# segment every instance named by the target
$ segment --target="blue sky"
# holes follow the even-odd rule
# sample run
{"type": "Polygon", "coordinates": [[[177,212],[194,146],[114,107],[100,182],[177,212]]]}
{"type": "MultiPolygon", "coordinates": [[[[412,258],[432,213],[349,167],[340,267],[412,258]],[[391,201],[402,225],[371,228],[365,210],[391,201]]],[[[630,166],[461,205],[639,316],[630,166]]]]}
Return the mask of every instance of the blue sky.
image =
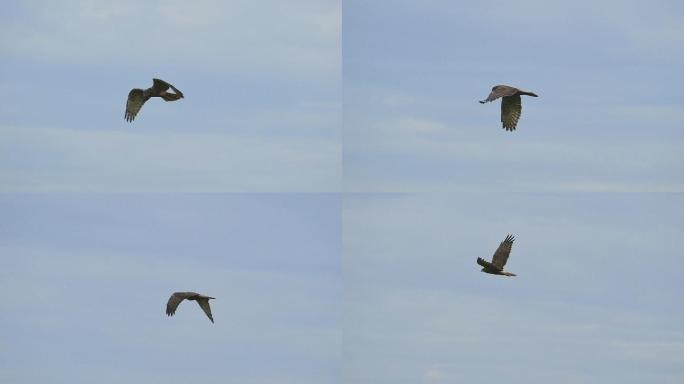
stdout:
{"type": "Polygon", "coordinates": [[[684,267],[680,244],[684,221],[684,198],[681,194],[568,193],[508,194],[474,192],[442,194],[351,194],[345,201],[343,222],[344,234],[344,363],[345,383],[593,383],[677,383],[684,379],[684,313],[681,272],[684,267]],[[519,275],[511,279],[481,273],[474,260],[478,257],[489,258],[508,233],[516,236],[507,269],[519,275]]]}
{"type": "Polygon", "coordinates": [[[293,194],[204,194],[65,194],[22,195],[6,194],[0,196],[0,287],[5,294],[0,305],[0,345],[0,381],[10,383],[122,383],[154,382],[257,383],[329,383],[338,380],[340,361],[341,330],[339,322],[341,279],[341,201],[339,195],[293,194]],[[195,303],[182,303],[173,319],[164,315],[166,301],[173,291],[197,291],[217,298],[211,302],[216,323],[212,325],[195,303]]]}
{"type": "Polygon", "coordinates": [[[682,146],[684,139],[680,114],[684,106],[681,99],[684,34],[684,5],[674,1],[639,2],[635,1],[517,1],[511,2],[395,1],[391,2],[345,1],[343,9],[344,150],[344,190],[358,192],[492,190],[530,192],[557,191],[684,191],[682,146]],[[536,92],[540,98],[523,98],[523,113],[515,133],[504,132],[499,121],[499,102],[479,105],[495,84],[508,84],[536,92]]]}
{"type": "Polygon", "coordinates": [[[3,191],[207,191],[314,192],[339,190],[341,168],[340,115],[341,111],[340,8],[339,1],[299,1],[287,4],[277,1],[153,1],[6,1],[0,18],[1,88],[0,93],[0,178],[3,191]],[[130,88],[151,86],[153,77],[162,78],[177,86],[187,96],[181,102],[167,103],[155,98],[146,104],[132,125],[123,121],[125,103],[130,88]]]}
{"type": "Polygon", "coordinates": [[[9,293],[0,305],[0,381],[16,383],[75,382],[338,383],[527,383],[684,382],[684,319],[681,247],[684,187],[683,79],[684,5],[675,1],[407,1],[263,0],[137,1],[4,1],[0,25],[0,288],[9,293]],[[524,98],[522,116],[515,133],[501,129],[499,102],[479,105],[495,84],[508,84],[538,93],[540,98],[524,98]],[[150,86],[153,77],[164,78],[186,94],[182,102],[149,101],[131,125],[122,119],[129,89],[150,86]],[[508,268],[519,277],[508,279],[482,274],[474,259],[490,256],[508,232],[517,236],[508,268]],[[175,290],[193,290],[215,296],[213,326],[194,303],[184,303],[172,320],[163,315],[165,302],[175,290]]]}

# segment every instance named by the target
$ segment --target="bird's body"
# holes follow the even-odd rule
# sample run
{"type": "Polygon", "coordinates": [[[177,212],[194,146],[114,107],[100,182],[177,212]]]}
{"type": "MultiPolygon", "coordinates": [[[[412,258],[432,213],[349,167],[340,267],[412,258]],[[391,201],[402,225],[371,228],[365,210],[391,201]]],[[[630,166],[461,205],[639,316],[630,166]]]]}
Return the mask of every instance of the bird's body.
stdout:
{"type": "Polygon", "coordinates": [[[508,259],[512,248],[513,242],[515,239],[513,235],[508,235],[500,244],[492,258],[491,263],[481,258],[477,257],[477,264],[483,267],[481,271],[485,273],[498,275],[511,276],[517,276],[514,274],[503,270],[508,259]]]}
{"type": "Polygon", "coordinates": [[[174,315],[179,304],[184,300],[196,301],[201,308],[212,322],[214,322],[213,318],[209,304],[209,300],[215,298],[203,295],[193,292],[176,292],[171,295],[167,303],[166,315],[170,316],[174,315]]]}
{"type": "Polygon", "coordinates": [[[153,86],[144,90],[137,88],[131,90],[128,95],[125,114],[125,121],[132,122],[146,101],[153,97],[159,97],[167,101],[173,101],[178,100],[184,97],[183,93],[170,84],[160,79],[153,79],[153,86]],[[173,93],[168,92],[169,88],[175,92],[173,93]]]}
{"type": "Polygon", "coordinates": [[[499,98],[502,98],[501,107],[501,120],[503,128],[509,131],[514,131],[521,114],[521,95],[525,95],[535,97],[539,97],[535,93],[524,91],[517,88],[505,85],[498,85],[493,87],[491,93],[485,100],[479,101],[482,104],[493,101],[499,98]]]}

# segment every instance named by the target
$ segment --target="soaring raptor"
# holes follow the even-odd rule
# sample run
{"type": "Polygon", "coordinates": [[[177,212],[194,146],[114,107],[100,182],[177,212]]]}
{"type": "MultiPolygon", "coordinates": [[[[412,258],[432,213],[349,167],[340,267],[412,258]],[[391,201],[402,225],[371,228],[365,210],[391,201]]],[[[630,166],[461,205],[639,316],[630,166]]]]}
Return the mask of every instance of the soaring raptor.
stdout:
{"type": "Polygon", "coordinates": [[[500,244],[493,256],[491,263],[481,258],[477,257],[477,264],[483,267],[481,271],[486,273],[498,275],[511,276],[516,276],[515,274],[503,271],[503,269],[509,257],[514,240],[514,236],[509,234],[500,244]]]}
{"type": "Polygon", "coordinates": [[[143,90],[138,88],[132,89],[129,93],[126,105],[125,120],[129,122],[132,122],[146,101],[153,97],[160,97],[167,101],[174,101],[184,98],[184,94],[172,85],[160,79],[153,79],[153,83],[152,87],[143,90]],[[169,93],[168,91],[170,87],[175,93],[169,93]]]}
{"type": "Polygon", "coordinates": [[[209,300],[215,298],[207,296],[202,295],[194,292],[176,292],[171,295],[167,303],[166,315],[173,316],[175,313],[178,306],[182,301],[186,299],[192,301],[196,301],[211,321],[212,323],[214,322],[209,304],[209,300]]]}
{"type": "Polygon", "coordinates": [[[521,95],[525,95],[535,97],[539,97],[534,93],[525,91],[506,85],[498,85],[493,87],[491,92],[487,99],[480,101],[482,104],[493,101],[499,98],[502,98],[501,107],[501,121],[504,129],[511,131],[515,130],[516,126],[521,114],[521,95]]]}

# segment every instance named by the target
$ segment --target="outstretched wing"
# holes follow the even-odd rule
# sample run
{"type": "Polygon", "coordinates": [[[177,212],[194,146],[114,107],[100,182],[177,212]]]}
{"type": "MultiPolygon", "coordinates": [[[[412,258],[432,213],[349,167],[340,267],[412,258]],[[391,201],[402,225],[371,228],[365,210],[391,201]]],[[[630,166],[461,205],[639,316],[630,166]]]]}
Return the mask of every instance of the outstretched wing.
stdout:
{"type": "Polygon", "coordinates": [[[212,323],[214,322],[209,303],[209,299],[207,298],[201,298],[197,299],[197,302],[202,309],[211,321],[212,323]]]}
{"type": "Polygon", "coordinates": [[[498,269],[503,270],[504,267],[508,259],[513,245],[514,237],[509,234],[505,239],[505,240],[501,242],[498,248],[494,254],[491,262],[494,266],[494,267],[498,269]]]}
{"type": "Polygon", "coordinates": [[[167,303],[166,315],[170,316],[174,315],[179,304],[184,300],[190,297],[194,296],[199,294],[192,292],[176,292],[171,295],[167,303]]]}
{"type": "Polygon", "coordinates": [[[180,97],[178,98],[184,98],[184,96],[182,92],[173,86],[174,85],[169,84],[170,88],[180,97]]]}
{"type": "Polygon", "coordinates": [[[126,105],[125,118],[126,121],[131,122],[133,121],[147,99],[144,95],[144,91],[140,89],[132,89],[129,93],[126,105]]]}
{"type": "Polygon", "coordinates": [[[168,90],[171,86],[170,84],[160,79],[153,79],[153,83],[152,90],[155,95],[158,95],[168,90]]]}
{"type": "Polygon", "coordinates": [[[166,101],[173,101],[178,100],[184,97],[183,93],[171,84],[159,79],[153,79],[154,83],[152,89],[151,87],[151,92],[153,95],[162,97],[166,101]],[[175,93],[168,93],[169,88],[175,93]]]}
{"type": "Polygon", "coordinates": [[[491,263],[483,259],[478,257],[477,260],[477,264],[478,264],[483,267],[489,269],[494,270],[498,269],[499,270],[501,269],[495,266],[491,263]]]}
{"type": "Polygon", "coordinates": [[[501,121],[504,129],[511,131],[515,130],[518,121],[521,114],[521,99],[520,95],[516,95],[503,97],[501,105],[501,121]]]}
{"type": "Polygon", "coordinates": [[[484,103],[493,101],[499,98],[514,95],[518,92],[518,89],[508,86],[502,85],[498,85],[493,87],[491,92],[487,98],[479,103],[485,104],[484,103]]]}

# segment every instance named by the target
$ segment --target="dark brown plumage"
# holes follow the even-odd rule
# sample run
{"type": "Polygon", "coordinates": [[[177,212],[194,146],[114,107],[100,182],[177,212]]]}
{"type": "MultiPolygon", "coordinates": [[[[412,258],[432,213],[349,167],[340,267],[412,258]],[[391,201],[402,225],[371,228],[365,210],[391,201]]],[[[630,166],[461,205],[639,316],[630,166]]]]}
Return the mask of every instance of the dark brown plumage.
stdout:
{"type": "Polygon", "coordinates": [[[515,237],[509,234],[500,244],[492,258],[491,263],[481,258],[477,257],[477,263],[483,267],[481,271],[486,273],[498,275],[511,276],[516,276],[515,274],[503,271],[503,269],[509,257],[515,237]]]}
{"type": "Polygon", "coordinates": [[[501,120],[503,128],[509,131],[514,131],[521,114],[521,95],[526,95],[534,97],[539,97],[534,93],[525,91],[506,85],[498,85],[493,87],[491,92],[487,99],[479,102],[483,104],[492,101],[502,97],[501,108],[501,120]]]}
{"type": "Polygon", "coordinates": [[[179,304],[184,300],[196,301],[211,321],[212,323],[214,322],[209,303],[209,299],[215,299],[215,298],[206,296],[193,292],[174,292],[168,300],[167,305],[166,313],[169,317],[174,315],[179,304]]]}
{"type": "Polygon", "coordinates": [[[160,97],[167,101],[173,101],[178,100],[184,97],[183,93],[170,84],[160,79],[153,79],[153,86],[144,90],[136,88],[131,90],[129,93],[126,106],[125,117],[125,121],[132,122],[146,101],[153,97],[160,97]],[[175,92],[173,93],[167,92],[170,87],[175,92]]]}

